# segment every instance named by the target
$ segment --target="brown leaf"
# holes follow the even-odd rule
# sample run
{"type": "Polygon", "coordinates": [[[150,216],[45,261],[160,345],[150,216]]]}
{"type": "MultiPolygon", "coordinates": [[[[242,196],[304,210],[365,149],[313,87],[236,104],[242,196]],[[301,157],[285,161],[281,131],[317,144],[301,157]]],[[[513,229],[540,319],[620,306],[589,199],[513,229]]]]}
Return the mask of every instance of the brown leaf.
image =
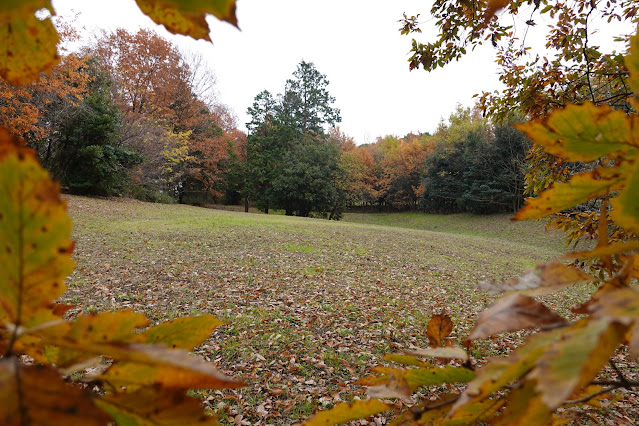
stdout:
{"type": "Polygon", "coordinates": [[[429,321],[427,327],[427,335],[429,342],[429,346],[434,347],[442,347],[442,341],[453,331],[453,324],[451,319],[446,313],[442,313],[434,316],[429,321]]]}
{"type": "Polygon", "coordinates": [[[135,392],[111,394],[97,400],[96,404],[112,415],[116,424],[153,425],[159,426],[214,425],[218,424],[215,418],[204,413],[200,401],[186,396],[184,392],[154,386],[143,388],[135,392]]]}
{"type": "Polygon", "coordinates": [[[530,297],[519,294],[514,294],[505,297],[499,300],[493,305],[482,313],[478,319],[475,327],[471,333],[468,339],[473,340],[487,337],[504,332],[532,328],[546,328],[564,325],[568,323],[565,319],[549,309],[541,303],[530,297]]]}
{"type": "Polygon", "coordinates": [[[55,368],[41,365],[27,367],[14,358],[0,360],[0,418],[0,424],[8,426],[19,425],[69,425],[73,424],[92,425],[106,425],[112,419],[94,405],[92,395],[88,392],[64,382],[55,368]]]}

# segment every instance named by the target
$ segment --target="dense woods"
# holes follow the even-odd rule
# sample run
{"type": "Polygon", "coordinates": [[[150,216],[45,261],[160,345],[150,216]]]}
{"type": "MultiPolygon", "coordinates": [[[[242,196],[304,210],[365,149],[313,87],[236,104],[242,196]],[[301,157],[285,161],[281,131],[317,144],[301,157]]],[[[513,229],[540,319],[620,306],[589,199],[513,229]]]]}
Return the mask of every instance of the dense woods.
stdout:
{"type": "MultiPolygon", "coordinates": [[[[182,52],[171,42],[146,29],[134,33],[121,29],[111,33],[102,33],[89,44],[73,52],[63,51],[62,60],[46,77],[24,86],[14,86],[0,79],[3,96],[0,101],[1,123],[36,149],[43,164],[62,185],[64,191],[77,194],[122,195],[147,201],[172,202],[202,205],[216,203],[253,205],[265,212],[278,208],[289,214],[338,219],[346,207],[379,210],[412,210],[485,213],[516,211],[523,201],[524,158],[529,145],[521,134],[507,125],[497,127],[474,111],[460,107],[434,133],[379,137],[374,143],[358,145],[337,127],[341,119],[337,100],[329,94],[329,80],[311,63],[302,61],[284,85],[284,92],[275,96],[266,90],[256,95],[249,112],[248,136],[241,131],[232,113],[215,99],[215,76],[201,55],[182,52]]],[[[78,37],[72,27],[63,24],[63,43],[69,44],[78,37]]]]}

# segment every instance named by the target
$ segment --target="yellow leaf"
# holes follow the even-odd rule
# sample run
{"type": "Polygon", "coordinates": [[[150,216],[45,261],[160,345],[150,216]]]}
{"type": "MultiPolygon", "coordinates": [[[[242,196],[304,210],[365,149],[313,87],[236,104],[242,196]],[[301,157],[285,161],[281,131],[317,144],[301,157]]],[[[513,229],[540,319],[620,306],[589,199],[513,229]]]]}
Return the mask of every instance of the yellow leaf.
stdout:
{"type": "Polygon", "coordinates": [[[526,380],[522,386],[512,391],[507,399],[507,407],[502,415],[490,424],[501,425],[520,425],[522,426],[545,425],[551,416],[552,412],[543,402],[535,389],[536,383],[532,380],[526,380]]]}
{"type": "Polygon", "coordinates": [[[202,343],[211,336],[210,335],[215,328],[224,323],[210,315],[204,315],[195,317],[184,317],[163,323],[145,330],[142,334],[146,339],[146,343],[155,344],[161,343],[168,347],[191,350],[202,343]]]}
{"type": "Polygon", "coordinates": [[[545,191],[535,198],[528,198],[524,207],[516,213],[512,220],[521,220],[542,218],[578,205],[588,200],[605,195],[612,191],[623,187],[626,176],[625,165],[613,168],[598,168],[593,171],[581,173],[573,176],[567,183],[556,183],[549,189],[545,191]]]}
{"type": "Polygon", "coordinates": [[[535,369],[530,373],[529,378],[537,381],[536,390],[540,393],[542,402],[551,409],[555,409],[562,404],[578,389],[588,384],[608,361],[623,338],[627,327],[621,324],[604,320],[591,320],[583,319],[563,331],[563,338],[548,348],[544,354],[537,362],[535,369]]]}
{"type": "Polygon", "coordinates": [[[614,242],[608,245],[602,246],[589,251],[573,252],[563,256],[567,258],[589,258],[607,256],[624,253],[627,253],[635,251],[639,251],[639,240],[630,240],[632,241],[614,242]]]}
{"type": "Polygon", "coordinates": [[[38,425],[69,425],[73,424],[92,425],[106,425],[112,419],[94,405],[92,396],[88,391],[69,385],[62,380],[55,368],[41,365],[35,366],[25,366],[14,358],[0,360],[0,416],[0,424],[8,426],[29,424],[38,425]]]}
{"type": "Polygon", "coordinates": [[[377,399],[371,399],[366,401],[356,401],[352,403],[342,403],[329,410],[319,412],[302,424],[306,426],[320,426],[335,425],[353,420],[363,419],[388,410],[393,408],[377,399]]]}
{"type": "Polygon", "coordinates": [[[126,346],[114,345],[107,347],[103,345],[99,346],[96,352],[112,357],[118,360],[98,379],[103,380],[116,387],[125,387],[132,389],[154,384],[158,384],[168,388],[182,389],[201,388],[211,389],[234,388],[243,386],[242,382],[236,381],[224,375],[216,369],[212,363],[206,362],[200,358],[191,354],[184,350],[168,349],[160,345],[131,344],[126,346]]]}
{"type": "Polygon", "coordinates": [[[134,333],[134,330],[148,325],[149,321],[143,314],[128,310],[114,312],[107,312],[78,316],[71,324],[71,329],[64,338],[76,342],[76,348],[72,349],[61,348],[58,357],[55,362],[58,366],[63,367],[92,358],[99,354],[95,354],[94,349],[97,344],[104,343],[127,342],[139,342],[145,339],[140,333],[134,333]],[[84,351],[75,349],[83,346],[87,347],[84,351]]]}
{"type": "Polygon", "coordinates": [[[35,12],[42,9],[46,9],[52,13],[54,13],[49,0],[30,0],[20,1],[14,0],[0,4],[0,47],[0,77],[15,85],[27,83],[38,78],[40,73],[48,70],[59,61],[56,47],[58,40],[58,35],[49,17],[42,20],[35,17],[35,12]]]}
{"type": "Polygon", "coordinates": [[[639,235],[639,161],[636,161],[633,169],[629,172],[623,192],[617,197],[611,200],[611,204],[613,208],[610,213],[611,217],[615,220],[616,224],[619,225],[629,232],[639,235]]]}
{"type": "Polygon", "coordinates": [[[639,146],[639,142],[633,128],[639,125],[636,121],[638,117],[629,117],[624,112],[614,109],[607,105],[596,106],[588,101],[581,105],[568,105],[565,109],[556,111],[546,118],[515,125],[518,129],[524,132],[535,144],[543,146],[544,150],[554,155],[570,161],[577,161],[590,162],[613,153],[623,151],[635,151],[639,146]]]}
{"type": "Polygon", "coordinates": [[[210,40],[209,35],[209,28],[205,18],[207,14],[211,14],[219,19],[230,23],[237,26],[237,20],[235,14],[235,0],[192,0],[188,1],[170,0],[136,0],[137,3],[141,10],[155,22],[164,26],[170,33],[187,35],[197,39],[201,39],[210,40]]]}
{"type": "Polygon", "coordinates": [[[203,413],[201,401],[186,396],[183,391],[177,391],[154,386],[144,388],[134,392],[111,394],[96,400],[96,404],[112,416],[117,425],[164,426],[217,425],[216,418],[203,413]]]}
{"type": "Polygon", "coordinates": [[[26,148],[21,140],[10,136],[5,129],[0,128],[0,262],[2,268],[0,275],[0,321],[12,323],[19,327],[30,327],[60,319],[52,313],[53,301],[65,292],[64,280],[73,269],[74,263],[71,257],[73,244],[70,238],[71,222],[66,213],[66,205],[60,198],[58,186],[51,181],[47,172],[40,167],[33,150],[26,148]]]}
{"type": "Polygon", "coordinates": [[[536,362],[552,344],[561,338],[563,330],[556,329],[533,335],[526,344],[517,349],[505,358],[494,357],[485,365],[476,372],[476,378],[469,383],[459,399],[453,407],[452,412],[463,409],[467,405],[482,401],[501,389],[505,386],[518,380],[529,372],[536,362]]]}

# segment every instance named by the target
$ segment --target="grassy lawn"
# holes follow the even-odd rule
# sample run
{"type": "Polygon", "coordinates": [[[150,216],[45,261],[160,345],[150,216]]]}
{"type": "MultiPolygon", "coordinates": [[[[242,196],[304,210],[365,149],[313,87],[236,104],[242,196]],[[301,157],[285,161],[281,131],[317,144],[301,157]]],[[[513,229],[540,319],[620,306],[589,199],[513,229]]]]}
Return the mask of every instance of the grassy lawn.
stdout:
{"type": "MultiPolygon", "coordinates": [[[[501,280],[515,275],[532,266],[560,256],[563,250],[560,236],[546,233],[539,222],[511,223],[506,216],[479,217],[466,215],[434,216],[419,214],[347,214],[343,222],[217,210],[177,205],[159,205],[126,200],[104,200],[68,196],[70,214],[74,220],[77,267],[70,279],[64,302],[77,304],[76,313],[126,308],[142,311],[155,322],[186,315],[210,313],[227,322],[196,352],[220,367],[227,374],[247,381],[248,387],[234,391],[198,393],[224,423],[266,424],[292,424],[319,409],[364,393],[363,389],[352,382],[367,375],[385,353],[427,346],[425,326],[429,318],[445,309],[456,324],[455,337],[466,337],[478,313],[494,300],[474,288],[479,279],[501,280]]],[[[513,336],[476,346],[476,357],[506,353],[519,339],[513,336]]],[[[561,311],[584,298],[586,288],[574,288],[549,301],[561,311]]]]}

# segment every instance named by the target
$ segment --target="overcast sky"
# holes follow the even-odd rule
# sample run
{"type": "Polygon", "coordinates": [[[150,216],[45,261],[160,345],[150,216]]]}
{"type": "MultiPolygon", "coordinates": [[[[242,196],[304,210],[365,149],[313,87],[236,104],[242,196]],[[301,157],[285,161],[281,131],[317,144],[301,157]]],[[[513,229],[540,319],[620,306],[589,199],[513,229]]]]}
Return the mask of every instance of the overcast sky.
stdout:
{"type": "MultiPolygon", "coordinates": [[[[314,62],[318,70],[329,78],[329,93],[336,98],[335,106],[341,110],[342,122],[339,127],[359,144],[373,141],[379,136],[390,135],[403,136],[410,132],[433,132],[441,118],[447,118],[457,103],[467,106],[473,105],[472,94],[499,88],[493,48],[488,46],[479,49],[458,62],[431,73],[420,70],[409,72],[407,63],[412,38],[400,35],[398,22],[404,11],[409,15],[421,13],[421,20],[428,21],[429,2],[422,0],[393,1],[383,0],[352,1],[338,0],[237,0],[237,11],[240,30],[209,16],[213,44],[171,35],[142,14],[132,0],[111,0],[104,2],[81,0],[54,0],[53,5],[58,15],[69,17],[78,12],[77,22],[89,28],[97,27],[112,30],[120,26],[133,31],[140,27],[153,28],[177,44],[202,52],[217,76],[217,89],[220,101],[230,107],[237,116],[240,129],[248,121],[246,111],[260,91],[266,89],[275,94],[282,92],[285,83],[301,60],[314,62]]],[[[420,40],[426,42],[436,35],[431,23],[425,22],[420,40]]]]}

